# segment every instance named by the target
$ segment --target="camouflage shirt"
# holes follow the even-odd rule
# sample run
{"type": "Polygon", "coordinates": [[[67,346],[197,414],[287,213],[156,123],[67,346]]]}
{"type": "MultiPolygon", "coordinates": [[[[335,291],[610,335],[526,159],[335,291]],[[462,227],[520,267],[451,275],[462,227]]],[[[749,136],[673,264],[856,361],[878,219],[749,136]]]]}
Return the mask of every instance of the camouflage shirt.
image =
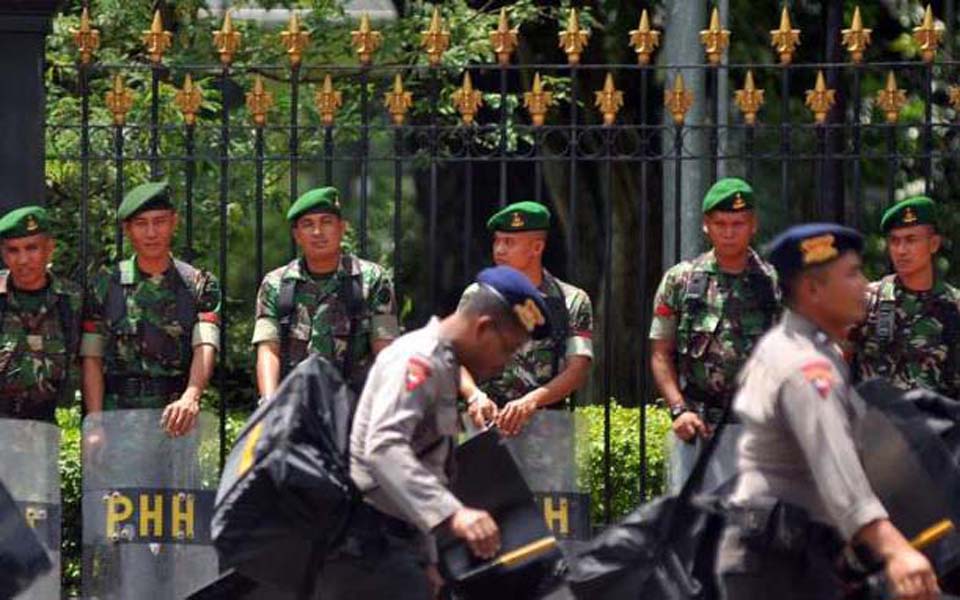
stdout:
{"type": "Polygon", "coordinates": [[[666,271],[655,296],[650,338],[656,340],[676,340],[676,364],[681,387],[688,400],[706,401],[710,399],[722,402],[731,398],[736,387],[736,376],[762,334],[773,325],[780,313],[780,295],[774,268],[750,250],[746,270],[736,274],[722,272],[712,250],[694,259],[680,263],[666,271]]]}
{"type": "Polygon", "coordinates": [[[49,284],[42,291],[26,292],[14,289],[8,271],[0,269],[0,418],[27,418],[53,421],[56,402],[73,388],[76,342],[79,337],[79,316],[81,308],[81,289],[73,282],[48,274],[49,284]],[[60,302],[68,302],[66,311],[60,306],[60,302]]]}
{"type": "MultiPolygon", "coordinates": [[[[114,266],[101,269],[90,283],[83,312],[83,332],[80,353],[82,357],[103,357],[108,388],[111,377],[146,382],[155,382],[182,378],[185,386],[192,359],[192,348],[202,344],[212,345],[219,350],[219,317],[221,294],[219,282],[211,273],[197,269],[183,263],[173,263],[164,273],[150,276],[136,266],[136,256],[114,266]],[[112,285],[121,307],[112,309],[109,305],[112,285]],[[183,310],[184,305],[193,310],[183,310]]],[[[176,393],[170,392],[161,397],[148,393],[121,399],[128,407],[159,408],[183,389],[176,393]]],[[[113,408],[117,400],[114,393],[107,393],[104,400],[104,408],[113,408]]]]}
{"type": "Polygon", "coordinates": [[[868,307],[867,320],[851,334],[856,354],[856,375],[860,381],[875,377],[887,377],[895,386],[905,389],[923,387],[956,399],[960,393],[960,352],[956,352],[960,337],[960,290],[938,280],[930,291],[916,292],[906,289],[896,276],[891,275],[870,284],[868,294],[868,307]]]}
{"type": "MultiPolygon", "coordinates": [[[[519,398],[550,381],[565,368],[567,356],[585,356],[592,359],[593,353],[592,339],[593,327],[592,303],[587,293],[583,290],[557,279],[544,269],[540,290],[544,295],[551,312],[551,325],[556,325],[557,321],[566,321],[566,327],[556,332],[558,336],[540,340],[531,340],[513,356],[499,376],[480,385],[481,389],[500,405],[519,398]],[[567,313],[558,318],[552,315],[562,310],[567,313]],[[554,372],[555,357],[557,368],[554,372]]],[[[476,283],[465,290],[460,300],[461,304],[478,288],[476,283]]]]}
{"type": "Polygon", "coordinates": [[[349,255],[344,255],[336,272],[318,276],[309,272],[303,259],[297,259],[266,274],[258,292],[255,326],[252,343],[281,342],[280,293],[284,281],[291,281],[294,286],[287,344],[284,371],[288,371],[311,353],[315,353],[331,361],[342,370],[346,362],[348,346],[352,354],[349,379],[355,389],[359,388],[372,362],[371,341],[376,340],[393,340],[399,333],[396,305],[392,283],[386,271],[380,265],[349,255]],[[360,315],[354,315],[353,338],[351,342],[351,316],[347,307],[352,279],[358,283],[361,297],[360,315]]]}

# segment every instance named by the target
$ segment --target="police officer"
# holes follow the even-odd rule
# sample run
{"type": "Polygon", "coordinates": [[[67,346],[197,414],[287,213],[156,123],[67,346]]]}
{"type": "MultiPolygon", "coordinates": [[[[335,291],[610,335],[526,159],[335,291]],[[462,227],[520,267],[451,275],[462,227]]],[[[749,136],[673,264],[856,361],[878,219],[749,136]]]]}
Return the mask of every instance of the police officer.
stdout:
{"type": "MultiPolygon", "coordinates": [[[[686,480],[696,455],[697,439],[707,438],[734,394],[735,376],[762,334],[772,326],[780,311],[775,271],[750,246],[757,229],[754,194],[751,186],[741,179],[731,177],[719,180],[709,189],[702,202],[703,228],[713,248],[694,259],[677,264],[665,273],[655,296],[650,336],[652,341],[651,370],[672,417],[674,434],[682,443],[673,443],[671,453],[670,488],[676,491],[686,480]]],[[[728,426],[722,451],[718,451],[713,462],[719,474],[706,485],[722,484],[731,466],[735,429],[728,426]]]]}
{"type": "Polygon", "coordinates": [[[311,353],[316,353],[334,362],[354,390],[359,393],[373,357],[395,338],[399,332],[393,288],[389,276],[381,266],[341,251],[341,242],[348,223],[342,219],[339,193],[333,186],[309,190],[293,204],[287,214],[293,237],[303,256],[266,275],[259,289],[253,343],[257,350],[257,383],[262,398],[267,398],[274,392],[283,376],[311,353]]]}
{"type": "Polygon", "coordinates": [[[881,229],[886,237],[889,256],[896,272],[870,284],[868,294],[868,309],[866,321],[853,332],[857,378],[864,380],[874,377],[885,377],[898,387],[908,389],[923,387],[953,398],[960,398],[960,292],[937,275],[934,260],[942,242],[936,227],[938,217],[936,205],[930,198],[920,196],[904,200],[887,210],[881,221],[881,229]]]}
{"type": "Polygon", "coordinates": [[[841,585],[835,573],[834,558],[845,543],[863,544],[883,561],[892,592],[899,598],[934,598],[939,589],[928,559],[913,549],[892,523],[866,478],[852,436],[865,412],[864,402],[850,385],[849,372],[839,346],[849,328],[863,318],[866,283],[861,271],[862,237],[853,230],[834,224],[810,224],[791,227],[771,242],[770,261],[776,266],[787,308],[781,321],[758,344],[740,375],[741,385],[733,405],[745,429],[738,449],[737,464],[739,475],[719,550],[718,569],[725,597],[732,600],[841,598],[841,585]]]}
{"type": "MultiPolygon", "coordinates": [[[[462,392],[471,406],[471,414],[479,426],[480,409],[490,397],[499,408],[498,427],[507,435],[517,435],[539,408],[564,408],[563,402],[586,383],[593,361],[592,335],[593,321],[591,300],[586,292],[555,277],[543,267],[542,260],[546,245],[551,215],[546,207],[536,202],[524,201],[507,206],[490,217],[486,226],[493,234],[493,259],[496,265],[510,266],[524,273],[543,295],[554,327],[550,338],[531,342],[512,358],[499,376],[477,387],[470,373],[463,373],[462,392]]],[[[474,284],[465,291],[460,302],[465,302],[478,288],[474,284]]]]}
{"type": "MultiPolygon", "coordinates": [[[[81,346],[84,403],[89,414],[112,409],[163,409],[162,425],[171,436],[185,435],[195,426],[200,407],[200,399],[214,368],[219,342],[220,287],[214,275],[171,257],[171,244],[177,224],[177,214],[169,196],[169,185],[165,182],[150,182],[136,187],[126,195],[118,210],[124,232],[134,249],[134,256],[101,270],[90,283],[83,315],[81,346]]],[[[95,433],[86,441],[97,444],[95,433]]]]}
{"type": "Polygon", "coordinates": [[[478,290],[451,315],[441,320],[434,318],[423,328],[402,336],[377,357],[359,401],[351,433],[351,475],[365,499],[347,536],[347,543],[324,567],[320,581],[324,599],[424,599],[433,598],[440,579],[435,567],[436,551],[430,535],[445,530],[465,542],[478,557],[491,558],[500,547],[498,526],[487,512],[466,507],[448,490],[452,450],[458,430],[458,392],[461,365],[479,377],[494,376],[529,338],[549,335],[549,322],[543,297],[523,274],[508,267],[494,267],[478,274],[478,290]]]}
{"type": "Polygon", "coordinates": [[[79,341],[79,319],[82,293],[78,285],[54,275],[47,269],[56,245],[50,233],[47,213],[42,207],[26,206],[7,212],[0,220],[0,254],[8,269],[0,270],[0,418],[40,420],[54,422],[56,405],[60,399],[67,400],[74,389],[70,375],[76,365],[77,346],[79,341]]]}

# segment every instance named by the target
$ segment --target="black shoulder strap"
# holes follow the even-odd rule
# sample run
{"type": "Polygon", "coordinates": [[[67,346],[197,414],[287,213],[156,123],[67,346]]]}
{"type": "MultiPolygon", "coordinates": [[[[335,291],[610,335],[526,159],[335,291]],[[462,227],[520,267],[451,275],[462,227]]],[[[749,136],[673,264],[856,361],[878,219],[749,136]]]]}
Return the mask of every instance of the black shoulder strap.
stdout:
{"type": "Polygon", "coordinates": [[[953,382],[957,375],[958,347],[958,335],[960,335],[960,310],[955,301],[944,300],[945,306],[943,311],[944,319],[943,339],[948,349],[947,358],[944,369],[943,379],[947,386],[946,391],[949,396],[960,393],[960,389],[953,389],[953,382]]]}
{"type": "Polygon", "coordinates": [[[570,324],[569,313],[566,306],[566,300],[562,288],[553,276],[546,275],[550,282],[557,293],[558,297],[548,298],[546,304],[550,312],[552,345],[551,350],[551,380],[559,374],[560,359],[566,354],[566,341],[569,336],[570,324]]]}
{"type": "MultiPolygon", "coordinates": [[[[79,349],[79,313],[73,309],[70,295],[64,292],[57,295],[57,305],[59,318],[65,341],[68,356],[72,357],[76,357],[79,349]]],[[[0,322],[2,322],[2,311],[0,311],[0,322]]]]}
{"type": "Polygon", "coordinates": [[[278,316],[280,344],[281,381],[289,371],[289,338],[297,281],[291,278],[286,278],[290,268],[289,264],[281,273],[278,300],[278,316]]]}
{"type": "Polygon", "coordinates": [[[122,266],[116,269],[111,275],[108,284],[106,300],[104,308],[106,321],[111,326],[125,317],[126,313],[126,293],[125,286],[121,282],[122,270],[122,266]]]}
{"type": "Polygon", "coordinates": [[[201,286],[197,285],[199,270],[185,262],[173,258],[173,263],[176,270],[181,284],[177,289],[175,296],[177,321],[183,324],[187,324],[186,331],[180,336],[181,354],[185,361],[184,368],[189,373],[192,351],[192,329],[197,320],[198,303],[201,286]]]}
{"type": "Polygon", "coordinates": [[[348,278],[344,285],[340,285],[339,296],[345,308],[349,323],[349,328],[344,362],[342,369],[344,380],[353,384],[352,377],[354,350],[354,338],[359,325],[365,315],[365,304],[363,294],[363,287],[362,274],[357,258],[349,255],[344,255],[342,267],[348,278]]]}
{"type": "Polygon", "coordinates": [[[877,294],[877,304],[876,333],[877,336],[882,342],[889,343],[893,341],[894,335],[896,312],[895,289],[895,275],[888,275],[881,280],[877,294]]]}

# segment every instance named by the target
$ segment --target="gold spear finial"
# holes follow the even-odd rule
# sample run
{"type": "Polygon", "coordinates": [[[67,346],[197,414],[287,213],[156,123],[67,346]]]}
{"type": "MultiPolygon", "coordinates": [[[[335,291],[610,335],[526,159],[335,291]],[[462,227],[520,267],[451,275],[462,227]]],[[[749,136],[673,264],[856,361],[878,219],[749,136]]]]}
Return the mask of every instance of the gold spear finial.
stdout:
{"type": "Polygon", "coordinates": [[[569,64],[579,64],[581,55],[588,42],[590,35],[590,30],[581,29],[577,8],[570,8],[566,30],[559,33],[559,46],[567,55],[569,64]]]}
{"type": "Polygon", "coordinates": [[[435,7],[433,12],[428,30],[421,32],[421,45],[427,54],[430,66],[439,66],[444,52],[448,49],[450,42],[450,32],[444,29],[439,7],[435,7]]]}
{"type": "Polygon", "coordinates": [[[499,64],[506,65],[510,63],[510,57],[517,47],[518,41],[518,30],[510,28],[505,7],[502,7],[500,12],[497,29],[490,33],[490,40],[497,58],[499,64]]]}
{"type": "Polygon", "coordinates": [[[900,112],[907,102],[906,91],[898,88],[893,70],[888,72],[885,87],[877,93],[877,104],[884,113],[885,119],[888,123],[895,123],[899,120],[900,112]]]}
{"type": "Polygon", "coordinates": [[[174,102],[183,115],[186,125],[191,126],[195,125],[196,121],[196,115],[201,105],[203,96],[201,88],[193,83],[191,75],[188,73],[185,78],[182,89],[178,90],[175,95],[174,102]]]}
{"type": "Polygon", "coordinates": [[[266,123],[267,113],[274,103],[273,96],[265,87],[262,77],[259,74],[255,77],[252,91],[246,93],[246,105],[256,126],[263,127],[266,123]]]}
{"type": "Polygon", "coordinates": [[[754,125],[756,121],[757,112],[764,102],[764,90],[756,88],[752,71],[748,69],[745,79],[743,88],[736,91],[734,101],[743,114],[746,125],[754,125]]]}
{"type": "Polygon", "coordinates": [[[321,88],[316,91],[315,96],[315,104],[321,116],[321,120],[325,126],[329,126],[333,124],[335,115],[342,105],[342,94],[334,89],[331,76],[326,74],[321,88]]]}
{"type": "Polygon", "coordinates": [[[854,11],[850,28],[842,30],[842,41],[851,57],[852,61],[858,64],[862,62],[865,50],[870,45],[872,29],[864,28],[862,20],[859,6],[856,6],[854,11]]]}
{"type": "Polygon", "coordinates": [[[644,65],[650,64],[652,54],[659,44],[660,40],[661,32],[651,28],[647,9],[643,9],[638,28],[629,32],[630,38],[630,46],[634,48],[637,58],[639,64],[644,65]]]}
{"type": "Polygon", "coordinates": [[[814,89],[806,91],[806,96],[805,105],[810,108],[814,115],[817,124],[823,124],[826,120],[829,111],[835,102],[835,90],[826,87],[823,71],[819,69],[814,89]]]}
{"type": "Polygon", "coordinates": [[[393,123],[397,126],[401,126],[404,122],[406,113],[413,103],[412,94],[404,90],[401,74],[397,73],[395,77],[392,91],[385,94],[385,105],[392,118],[393,123]]]}
{"type": "Polygon", "coordinates": [[[161,63],[164,53],[172,46],[172,36],[171,32],[164,30],[162,19],[161,12],[158,8],[154,14],[150,30],[142,32],[142,39],[152,63],[161,63]]]}
{"type": "Polygon", "coordinates": [[[112,88],[106,93],[105,104],[112,114],[115,126],[124,126],[126,115],[132,107],[134,99],[132,90],[124,86],[123,79],[119,73],[114,76],[112,88]]]}
{"type": "Polygon", "coordinates": [[[536,71],[531,91],[524,93],[524,104],[531,116],[531,119],[534,126],[542,126],[545,121],[545,116],[547,111],[553,100],[553,94],[543,89],[539,72],[536,71]]]}
{"type": "Polygon", "coordinates": [[[234,57],[240,46],[242,34],[234,29],[232,21],[231,11],[228,9],[225,13],[221,30],[213,32],[214,44],[223,65],[230,65],[234,57]]]}
{"type": "Polygon", "coordinates": [[[302,54],[309,44],[311,33],[301,29],[298,13],[293,12],[289,21],[288,27],[285,31],[281,32],[281,40],[284,47],[289,58],[291,66],[298,66],[302,59],[302,54]]]}
{"type": "Polygon", "coordinates": [[[719,8],[714,7],[711,16],[710,23],[708,29],[700,31],[700,39],[705,48],[706,53],[710,63],[716,65],[720,63],[724,50],[729,46],[730,36],[730,31],[722,28],[720,24],[719,8]]]}
{"type": "Polygon", "coordinates": [[[779,29],[770,31],[771,39],[771,44],[776,50],[779,56],[780,64],[786,65],[791,63],[795,51],[800,42],[800,30],[792,28],[788,10],[785,5],[782,10],[779,29]]]}
{"type": "Polygon", "coordinates": [[[373,54],[378,50],[382,42],[382,36],[381,32],[373,30],[370,23],[369,15],[365,12],[361,16],[359,27],[357,30],[351,31],[351,43],[355,50],[362,65],[368,65],[371,63],[373,54]]]}
{"type": "Polygon", "coordinates": [[[936,26],[934,20],[931,6],[928,4],[925,9],[923,20],[920,26],[914,28],[913,33],[914,40],[919,44],[921,51],[921,55],[924,62],[932,62],[943,36],[943,30],[936,26]]]}
{"type": "Polygon", "coordinates": [[[674,81],[673,88],[665,91],[665,96],[664,105],[671,113],[676,125],[683,125],[686,112],[691,108],[694,102],[694,98],[693,93],[685,88],[685,84],[681,73],[678,73],[674,81]]]}
{"type": "Polygon", "coordinates": [[[94,52],[99,48],[100,42],[100,31],[92,28],[90,22],[89,9],[84,7],[81,14],[79,28],[70,30],[75,45],[80,54],[80,60],[81,64],[86,65],[90,63],[94,52]]]}
{"type": "Polygon", "coordinates": [[[472,124],[479,108],[483,103],[481,93],[473,88],[474,87],[468,70],[464,75],[462,86],[453,92],[452,97],[452,102],[456,109],[460,112],[463,124],[468,125],[472,124]]]}
{"type": "Polygon", "coordinates": [[[614,124],[618,112],[624,103],[623,96],[623,92],[616,89],[612,73],[607,73],[604,85],[602,90],[595,92],[595,106],[599,108],[603,117],[603,122],[605,126],[610,126],[614,124]]]}

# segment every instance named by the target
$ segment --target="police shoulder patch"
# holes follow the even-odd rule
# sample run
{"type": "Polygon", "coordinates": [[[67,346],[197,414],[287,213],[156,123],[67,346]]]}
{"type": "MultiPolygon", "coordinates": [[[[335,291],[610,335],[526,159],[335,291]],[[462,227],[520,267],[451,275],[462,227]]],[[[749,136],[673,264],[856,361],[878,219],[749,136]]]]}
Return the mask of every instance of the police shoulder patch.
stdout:
{"type": "Polygon", "coordinates": [[[827,360],[817,359],[809,362],[803,365],[801,369],[805,379],[810,383],[822,398],[826,399],[829,395],[833,386],[834,380],[833,370],[831,365],[827,360]]]}
{"type": "Polygon", "coordinates": [[[422,385],[430,376],[431,372],[431,368],[429,363],[424,357],[414,356],[408,359],[407,370],[405,382],[405,387],[408,392],[412,392],[422,385]]]}

